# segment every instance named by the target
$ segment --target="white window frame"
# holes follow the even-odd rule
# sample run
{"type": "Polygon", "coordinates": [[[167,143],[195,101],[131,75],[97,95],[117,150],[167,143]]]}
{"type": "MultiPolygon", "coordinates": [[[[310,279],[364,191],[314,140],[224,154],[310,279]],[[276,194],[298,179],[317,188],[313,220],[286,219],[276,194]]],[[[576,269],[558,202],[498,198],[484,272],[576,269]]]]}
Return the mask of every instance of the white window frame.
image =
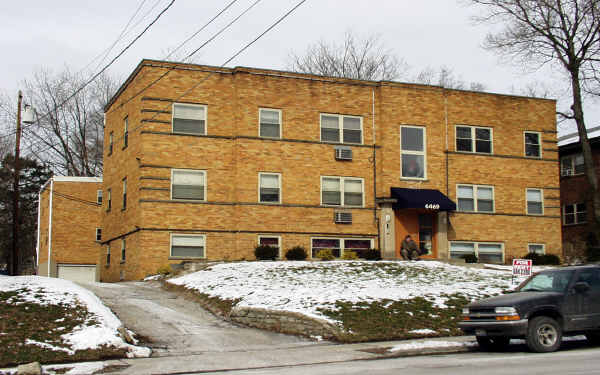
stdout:
{"type": "Polygon", "coordinates": [[[586,202],[580,202],[578,203],[566,204],[562,206],[562,225],[565,226],[571,226],[575,225],[586,224],[587,222],[587,212],[588,208],[586,202]],[[573,212],[574,218],[574,222],[572,223],[566,223],[566,207],[569,206],[573,206],[574,214],[573,212]],[[578,213],[582,213],[584,212],[586,213],[586,217],[585,221],[578,221],[577,219],[577,215],[578,213]],[[580,204],[586,204],[586,211],[577,211],[577,205],[580,204]]]}
{"type": "Polygon", "coordinates": [[[114,132],[110,132],[109,137],[109,147],[108,154],[109,156],[112,155],[114,146],[114,132]]]}
{"type": "Polygon", "coordinates": [[[100,206],[102,204],[103,198],[103,190],[99,189],[101,190],[97,190],[97,202],[100,206]]]}
{"type": "Polygon", "coordinates": [[[189,169],[173,168],[171,169],[170,184],[170,199],[176,201],[202,202],[207,202],[207,189],[208,181],[207,174],[206,170],[189,169]],[[174,177],[174,173],[179,171],[183,172],[187,171],[202,172],[204,176],[204,181],[203,198],[202,200],[198,199],[189,199],[173,198],[173,187],[174,177]]]}
{"type": "Polygon", "coordinates": [[[366,237],[357,237],[359,238],[351,237],[330,237],[319,236],[315,237],[310,237],[310,252],[308,255],[310,259],[313,259],[312,255],[313,253],[313,240],[317,240],[321,239],[328,240],[336,240],[340,241],[340,256],[339,260],[344,256],[345,246],[345,240],[370,240],[370,249],[373,249],[374,239],[366,237]]]}
{"type": "Polygon", "coordinates": [[[494,155],[494,133],[492,127],[480,126],[457,124],[455,127],[455,139],[454,146],[456,152],[472,154],[487,155],[494,155]],[[485,129],[490,131],[490,153],[480,152],[476,152],[476,129],[485,129]],[[471,129],[471,139],[472,151],[468,151],[458,150],[457,143],[458,136],[457,127],[467,127],[471,129]]]}
{"type": "Polygon", "coordinates": [[[277,238],[278,242],[278,258],[281,259],[283,258],[282,251],[282,241],[281,236],[277,235],[260,234],[259,236],[258,234],[258,243],[260,246],[260,242],[262,238],[277,238]]]}
{"type": "Polygon", "coordinates": [[[544,198],[544,193],[543,189],[537,188],[526,188],[525,193],[525,203],[526,213],[527,215],[538,216],[543,216],[545,211],[544,198]],[[529,202],[527,198],[527,193],[530,191],[538,191],[540,192],[542,212],[540,214],[536,213],[530,213],[529,210],[528,204],[529,202]]]}
{"type": "Polygon", "coordinates": [[[425,126],[411,125],[401,125],[399,135],[400,144],[399,142],[400,150],[400,175],[401,179],[412,180],[427,180],[427,141],[426,128],[425,126]],[[423,151],[418,151],[402,150],[402,128],[413,128],[422,130],[423,138],[423,151]],[[402,169],[403,154],[414,155],[422,155],[424,160],[423,165],[423,177],[404,177],[402,169]]]}
{"type": "Polygon", "coordinates": [[[528,253],[532,253],[531,249],[530,251],[530,246],[542,246],[542,254],[546,254],[545,244],[537,243],[528,243],[528,253]]]}
{"type": "Polygon", "coordinates": [[[583,153],[575,153],[570,155],[562,156],[560,159],[560,175],[561,177],[570,176],[576,176],[585,174],[585,160],[583,165],[584,166],[584,170],[580,173],[576,173],[575,170],[576,166],[575,161],[576,157],[580,155],[581,155],[583,159],[583,153]],[[570,159],[571,173],[563,173],[563,160],[566,159],[570,159]]]}
{"type": "Polygon", "coordinates": [[[542,145],[542,136],[541,132],[533,131],[524,131],[523,139],[524,141],[524,156],[528,158],[539,159],[541,159],[543,150],[542,145]],[[539,156],[527,156],[527,148],[526,135],[528,134],[534,134],[538,135],[539,145],[538,143],[539,151],[539,156]]]}
{"type": "Polygon", "coordinates": [[[281,139],[282,137],[282,110],[280,109],[268,108],[264,107],[260,107],[259,109],[258,124],[258,137],[262,138],[273,139],[281,139]],[[277,137],[273,137],[261,136],[261,118],[263,109],[265,111],[273,111],[278,113],[279,121],[279,136],[277,137]]]}
{"type": "Polygon", "coordinates": [[[365,191],[364,180],[363,178],[355,177],[330,176],[321,176],[320,183],[320,201],[321,199],[320,205],[328,207],[348,207],[350,208],[355,207],[359,208],[365,206],[365,191]],[[340,180],[340,191],[341,195],[340,206],[336,205],[328,204],[323,203],[323,178],[329,178],[334,179],[336,178],[340,180]],[[358,180],[361,182],[361,186],[362,202],[360,206],[356,205],[346,205],[345,202],[344,192],[345,180],[358,180]]]}
{"type": "Polygon", "coordinates": [[[128,117],[127,115],[124,119],[124,131],[123,135],[124,139],[124,144],[123,148],[129,147],[128,146],[129,142],[128,141],[129,137],[128,136],[129,133],[128,128],[128,117]]]}
{"type": "Polygon", "coordinates": [[[102,233],[102,228],[96,227],[95,230],[95,240],[96,242],[100,242],[102,240],[101,231],[102,233]]]}
{"type": "Polygon", "coordinates": [[[502,253],[502,265],[505,261],[505,246],[503,242],[489,242],[469,241],[449,241],[448,256],[451,260],[452,244],[474,244],[474,253],[478,260],[478,264],[480,259],[479,254],[479,245],[500,245],[502,253]]]}
{"type": "Polygon", "coordinates": [[[281,204],[282,202],[282,180],[281,173],[271,172],[259,172],[258,175],[258,202],[264,204],[281,204]],[[261,199],[261,195],[260,191],[261,187],[261,176],[263,175],[276,175],[278,178],[279,196],[279,200],[276,202],[262,202],[261,199]]]}
{"type": "Polygon", "coordinates": [[[126,261],[126,239],[122,238],[124,239],[121,239],[121,263],[125,263],[126,261]]]}
{"type": "Polygon", "coordinates": [[[206,259],[207,257],[207,246],[206,235],[204,234],[197,234],[177,233],[170,233],[170,239],[169,258],[172,259],[206,259]],[[178,236],[191,237],[198,237],[203,238],[204,244],[204,253],[202,257],[188,257],[174,256],[172,253],[173,242],[173,238],[178,236]]]}
{"type": "Polygon", "coordinates": [[[321,142],[334,143],[344,144],[351,145],[360,145],[364,144],[364,134],[363,117],[361,116],[350,115],[342,114],[320,113],[320,123],[319,134],[321,142]],[[344,137],[343,118],[346,117],[353,118],[357,118],[360,120],[360,124],[361,138],[360,143],[350,143],[344,142],[344,137]],[[338,128],[340,137],[339,138],[339,142],[327,141],[322,139],[322,116],[338,117],[338,128]]]}
{"type": "Polygon", "coordinates": [[[171,132],[178,134],[201,135],[207,135],[208,127],[208,120],[207,122],[208,114],[208,105],[202,104],[182,103],[176,102],[172,103],[171,112],[171,132]],[[175,106],[192,107],[204,107],[204,133],[174,132],[175,106]]]}
{"type": "MultiPolygon", "coordinates": [[[[490,185],[484,185],[462,184],[456,184],[456,198],[457,208],[456,212],[466,212],[477,213],[488,214],[495,213],[495,187],[490,185]],[[460,186],[471,187],[473,188],[474,210],[472,211],[459,210],[458,201],[458,190],[460,186]],[[479,211],[478,209],[477,196],[477,192],[478,188],[491,188],[492,192],[492,211],[479,211]]],[[[463,240],[458,242],[464,242],[463,240]]]]}

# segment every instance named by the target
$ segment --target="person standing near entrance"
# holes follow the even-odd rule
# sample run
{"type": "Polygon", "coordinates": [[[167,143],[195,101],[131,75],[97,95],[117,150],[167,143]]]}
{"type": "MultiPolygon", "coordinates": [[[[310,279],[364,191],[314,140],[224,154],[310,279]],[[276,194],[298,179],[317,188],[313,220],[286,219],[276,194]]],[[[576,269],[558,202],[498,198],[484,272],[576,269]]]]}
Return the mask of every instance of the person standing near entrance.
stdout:
{"type": "Polygon", "coordinates": [[[418,260],[420,254],[417,245],[410,235],[406,235],[406,236],[401,245],[401,254],[404,260],[418,260]]]}

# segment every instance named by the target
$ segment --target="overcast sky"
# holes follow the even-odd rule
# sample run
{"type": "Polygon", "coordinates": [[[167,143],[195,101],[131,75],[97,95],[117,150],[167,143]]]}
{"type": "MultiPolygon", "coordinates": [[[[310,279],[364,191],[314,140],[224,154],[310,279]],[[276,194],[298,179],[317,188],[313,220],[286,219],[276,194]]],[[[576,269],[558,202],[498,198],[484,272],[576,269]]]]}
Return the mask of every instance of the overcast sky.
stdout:
{"type": "MultiPolygon", "coordinates": [[[[543,81],[546,85],[558,87],[561,77],[557,68],[550,67],[525,75],[518,67],[501,64],[497,56],[480,48],[490,26],[474,25],[470,18],[480,10],[455,0],[424,0],[414,1],[382,0],[308,0],[295,12],[229,65],[284,69],[290,51],[303,52],[309,44],[322,39],[330,41],[341,40],[345,32],[351,30],[360,35],[380,34],[383,43],[411,66],[413,75],[426,66],[438,67],[444,65],[453,69],[463,80],[483,83],[489,92],[512,93],[534,81],[543,81]]],[[[88,67],[86,72],[97,71],[102,58],[93,60],[113,44],[136,11],[141,6],[126,35],[114,48],[103,62],[105,64],[124,48],[171,0],[121,0],[85,1],[65,0],[51,1],[0,1],[0,50],[4,51],[0,64],[0,89],[15,97],[21,80],[30,77],[39,66],[60,72],[66,65],[75,72],[88,67]]],[[[158,22],[108,70],[122,82],[142,58],[164,59],[166,55],[222,9],[231,0],[177,0],[158,22]]],[[[300,0],[262,0],[230,29],[200,51],[194,61],[219,66],[300,0]]],[[[256,0],[240,0],[213,24],[189,42],[177,55],[181,57],[192,51],[256,0]]],[[[600,115],[596,115],[587,104],[587,127],[595,126],[600,115]]],[[[561,135],[575,130],[572,125],[564,124],[558,128],[561,135]]],[[[561,99],[558,106],[564,108],[571,104],[561,99]]]]}

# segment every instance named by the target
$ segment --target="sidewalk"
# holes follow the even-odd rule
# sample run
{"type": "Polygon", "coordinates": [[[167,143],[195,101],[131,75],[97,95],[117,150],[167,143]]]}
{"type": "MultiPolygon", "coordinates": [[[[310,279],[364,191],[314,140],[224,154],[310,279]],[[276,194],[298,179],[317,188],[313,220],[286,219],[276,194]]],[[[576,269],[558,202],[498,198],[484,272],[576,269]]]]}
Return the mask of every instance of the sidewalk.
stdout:
{"type": "MultiPolygon", "coordinates": [[[[165,374],[188,374],[218,371],[268,368],[353,361],[408,356],[442,354],[465,352],[477,347],[473,336],[450,337],[351,344],[336,344],[325,342],[316,345],[268,350],[235,351],[219,352],[207,352],[195,355],[133,359],[111,360],[107,361],[82,364],[70,364],[75,368],[73,374],[79,374],[106,373],[136,375],[165,374]]],[[[55,366],[44,366],[44,370],[48,373],[54,369],[59,369],[55,366]]],[[[71,365],[60,365],[64,368],[71,365]]]]}

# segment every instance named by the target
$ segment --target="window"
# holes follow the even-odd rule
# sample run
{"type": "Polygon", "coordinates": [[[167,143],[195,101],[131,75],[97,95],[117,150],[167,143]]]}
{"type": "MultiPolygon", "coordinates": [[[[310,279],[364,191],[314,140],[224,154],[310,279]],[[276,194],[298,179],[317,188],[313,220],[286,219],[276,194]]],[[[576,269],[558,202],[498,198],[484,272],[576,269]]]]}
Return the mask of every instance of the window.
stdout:
{"type": "Polygon", "coordinates": [[[258,237],[258,241],[259,245],[268,246],[273,247],[278,249],[279,258],[282,258],[281,249],[281,238],[278,236],[263,236],[259,235],[258,237]]]}
{"type": "Polygon", "coordinates": [[[541,189],[526,189],[527,209],[527,215],[543,215],[543,193],[541,189]]]}
{"type": "Polygon", "coordinates": [[[173,103],[172,131],[176,133],[184,133],[206,135],[206,128],[207,106],[203,105],[189,104],[173,103]]]}
{"type": "Polygon", "coordinates": [[[111,188],[107,189],[107,209],[105,210],[109,211],[111,210],[112,202],[111,188]]]}
{"type": "Polygon", "coordinates": [[[458,211],[471,212],[494,212],[494,188],[490,186],[468,185],[458,185],[457,188],[458,211]]]}
{"type": "Polygon", "coordinates": [[[528,244],[528,251],[529,253],[533,253],[541,255],[545,254],[545,245],[543,244],[528,244]]]}
{"type": "Polygon", "coordinates": [[[171,234],[171,257],[180,258],[205,258],[205,235],[179,235],[171,234]]]}
{"type": "Polygon", "coordinates": [[[524,132],[525,150],[525,156],[530,157],[541,158],[541,150],[540,133],[536,132],[524,132]]]}
{"type": "Polygon", "coordinates": [[[577,203],[563,206],[563,225],[569,225],[586,223],[587,219],[586,204],[584,203],[577,203]]]}
{"type": "Polygon", "coordinates": [[[127,240],[123,239],[121,241],[121,263],[124,263],[126,260],[126,241],[127,240]]]}
{"type": "Polygon", "coordinates": [[[101,190],[97,190],[97,202],[100,206],[102,203],[103,195],[103,191],[101,190]]]}
{"type": "Polygon", "coordinates": [[[584,159],[582,154],[575,154],[573,155],[569,155],[561,158],[561,176],[571,176],[579,174],[583,174],[585,171],[584,163],[584,159]]]}
{"type": "Polygon", "coordinates": [[[401,137],[401,176],[404,178],[426,179],[426,152],[425,127],[401,126],[400,139],[401,137]]]}
{"type": "Polygon", "coordinates": [[[362,252],[369,250],[372,246],[372,239],[336,238],[313,238],[311,241],[311,254],[312,258],[316,258],[319,251],[326,249],[332,250],[333,255],[337,258],[339,258],[343,256],[344,251],[355,251],[360,258],[362,252]]]}
{"type": "Polygon", "coordinates": [[[590,291],[593,293],[598,293],[600,290],[600,270],[596,268],[592,268],[588,269],[584,269],[579,272],[577,282],[587,282],[590,287],[590,291]]]}
{"type": "Polygon", "coordinates": [[[125,117],[124,122],[124,136],[123,134],[124,140],[124,144],[123,148],[126,148],[128,145],[128,117],[125,117]]]}
{"type": "Polygon", "coordinates": [[[362,144],[362,117],[342,115],[325,114],[321,114],[321,141],[326,142],[345,143],[362,144]]]}
{"type": "Polygon", "coordinates": [[[204,201],[206,194],[206,172],[198,170],[173,169],[171,179],[171,199],[195,200],[204,201]]]}
{"type": "Polygon", "coordinates": [[[322,205],[351,206],[363,206],[363,179],[344,177],[322,177],[321,179],[322,205]]]}
{"type": "Polygon", "coordinates": [[[469,152],[490,154],[493,152],[492,137],[492,129],[490,128],[467,126],[456,126],[456,150],[462,152],[469,152]]]}
{"type": "Polygon", "coordinates": [[[281,203],[281,175],[276,173],[259,173],[259,202],[266,203],[281,203]]]}
{"type": "Polygon", "coordinates": [[[102,236],[102,232],[101,228],[96,228],[95,240],[99,242],[100,240],[101,242],[102,236]]]}
{"type": "Polygon", "coordinates": [[[259,109],[259,137],[276,138],[281,138],[281,111],[273,109],[259,109]]]}
{"type": "Polygon", "coordinates": [[[127,178],[123,178],[122,183],[123,181],[123,188],[122,205],[122,210],[125,210],[127,205],[127,178]]]}
{"type": "Polygon", "coordinates": [[[450,259],[463,259],[465,255],[471,254],[476,256],[479,263],[504,263],[504,253],[503,244],[499,243],[468,242],[467,242],[450,242],[450,259]]]}
{"type": "Polygon", "coordinates": [[[109,147],[108,154],[109,156],[112,155],[113,151],[114,134],[112,131],[109,135],[109,147]]]}
{"type": "Polygon", "coordinates": [[[106,257],[106,265],[108,266],[110,265],[111,257],[111,250],[110,245],[107,245],[106,250],[107,248],[106,257]]]}

